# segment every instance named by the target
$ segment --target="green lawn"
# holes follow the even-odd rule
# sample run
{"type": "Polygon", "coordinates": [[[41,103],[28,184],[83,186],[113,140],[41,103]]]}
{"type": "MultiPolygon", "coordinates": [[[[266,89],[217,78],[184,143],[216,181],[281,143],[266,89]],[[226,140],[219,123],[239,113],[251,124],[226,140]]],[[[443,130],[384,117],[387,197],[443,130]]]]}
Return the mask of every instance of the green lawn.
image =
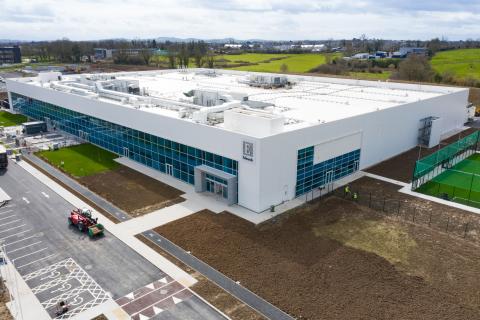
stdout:
{"type": "Polygon", "coordinates": [[[217,60],[228,60],[229,64],[248,63],[258,63],[254,65],[235,67],[231,69],[245,71],[268,72],[280,72],[281,66],[286,63],[288,69],[287,72],[300,73],[304,73],[326,62],[326,57],[322,54],[271,54],[247,53],[246,54],[230,55],[217,56],[217,60]],[[276,58],[282,58],[279,60],[267,61],[276,58]]]}
{"type": "Polygon", "coordinates": [[[440,197],[445,194],[447,194],[449,200],[476,207],[480,207],[480,154],[474,154],[465,160],[461,161],[450,170],[448,170],[442,173],[416,190],[418,192],[433,196],[440,197]]]}
{"type": "Polygon", "coordinates": [[[450,72],[458,78],[465,78],[470,77],[480,80],[480,49],[459,49],[457,50],[452,50],[440,52],[438,53],[432,58],[431,63],[434,70],[440,73],[446,72],[450,72]]]}
{"type": "Polygon", "coordinates": [[[113,160],[119,156],[91,144],[83,144],[64,148],[54,151],[41,151],[36,154],[45,159],[54,166],[59,167],[64,171],[75,177],[84,177],[111,170],[119,166],[119,164],[113,160]],[[60,166],[63,160],[64,165],[60,166]]]}
{"type": "Polygon", "coordinates": [[[26,116],[19,114],[13,114],[9,112],[5,111],[0,111],[0,126],[4,126],[4,127],[20,125],[21,124],[28,121],[28,119],[26,116]]]}
{"type": "Polygon", "coordinates": [[[369,80],[385,80],[389,79],[391,75],[391,71],[385,71],[381,73],[357,72],[351,72],[350,71],[349,76],[356,79],[369,80]]]}

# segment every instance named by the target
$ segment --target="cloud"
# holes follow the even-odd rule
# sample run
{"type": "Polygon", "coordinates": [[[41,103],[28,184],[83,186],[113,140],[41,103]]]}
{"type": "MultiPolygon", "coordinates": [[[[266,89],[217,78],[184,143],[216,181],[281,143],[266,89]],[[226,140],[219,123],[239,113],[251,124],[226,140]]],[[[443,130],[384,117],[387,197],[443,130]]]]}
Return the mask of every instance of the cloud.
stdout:
{"type": "Polygon", "coordinates": [[[478,38],[480,34],[480,0],[471,1],[463,0],[448,1],[418,0],[385,0],[381,1],[365,0],[350,1],[344,0],[317,1],[313,0],[145,0],[140,1],[126,0],[40,0],[0,0],[0,38],[27,40],[58,39],[64,37],[76,40],[115,38],[148,38],[164,36],[193,37],[206,39],[232,37],[239,39],[259,38],[276,40],[285,39],[310,39],[351,38],[365,34],[369,37],[400,39],[429,39],[435,37],[446,36],[450,39],[478,38]]]}

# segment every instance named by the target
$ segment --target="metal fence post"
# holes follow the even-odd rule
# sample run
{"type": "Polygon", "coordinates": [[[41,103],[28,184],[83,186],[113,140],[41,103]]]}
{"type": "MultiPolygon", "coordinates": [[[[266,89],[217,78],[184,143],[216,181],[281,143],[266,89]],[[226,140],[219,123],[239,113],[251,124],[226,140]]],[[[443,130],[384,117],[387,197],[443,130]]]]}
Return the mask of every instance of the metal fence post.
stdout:
{"type": "Polygon", "coordinates": [[[468,221],[465,225],[464,234],[464,238],[466,238],[468,230],[469,223],[468,221]]]}
{"type": "Polygon", "coordinates": [[[416,208],[415,206],[412,220],[413,224],[415,221],[416,212],[416,208]]]}
{"type": "Polygon", "coordinates": [[[449,224],[450,218],[450,216],[448,216],[446,228],[446,232],[448,233],[449,224]]]}
{"type": "Polygon", "coordinates": [[[429,221],[428,226],[430,227],[431,226],[432,212],[431,210],[429,216],[429,221]]]}
{"type": "Polygon", "coordinates": [[[369,196],[369,208],[371,208],[371,205],[372,195],[370,191],[369,196]]]}

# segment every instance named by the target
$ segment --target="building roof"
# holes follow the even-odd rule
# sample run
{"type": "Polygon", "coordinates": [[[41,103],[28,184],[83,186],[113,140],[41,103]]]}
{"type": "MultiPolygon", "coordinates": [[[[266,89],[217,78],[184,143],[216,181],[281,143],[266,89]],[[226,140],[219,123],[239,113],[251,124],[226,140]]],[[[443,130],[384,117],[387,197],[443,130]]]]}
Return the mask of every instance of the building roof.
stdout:
{"type": "Polygon", "coordinates": [[[15,80],[46,88],[83,96],[90,99],[95,99],[124,107],[130,107],[143,111],[180,119],[219,127],[235,131],[235,129],[224,126],[223,117],[224,111],[243,109],[243,113],[251,111],[251,115],[265,118],[264,113],[274,114],[274,118],[283,117],[284,123],[280,129],[276,124],[273,134],[338,120],[436,97],[463,90],[462,88],[446,87],[386,82],[319,77],[267,74],[234,71],[201,69],[190,69],[186,70],[170,70],[135,72],[125,72],[106,74],[87,74],[62,76],[60,81],[57,74],[50,78],[20,78],[15,80]]]}

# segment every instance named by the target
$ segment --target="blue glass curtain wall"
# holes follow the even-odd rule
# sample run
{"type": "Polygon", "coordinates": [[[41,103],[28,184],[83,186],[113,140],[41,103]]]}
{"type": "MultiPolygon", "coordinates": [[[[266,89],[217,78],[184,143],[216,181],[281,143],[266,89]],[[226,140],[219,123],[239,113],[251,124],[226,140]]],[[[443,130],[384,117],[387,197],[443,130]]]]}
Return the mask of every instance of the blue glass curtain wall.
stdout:
{"type": "Polygon", "coordinates": [[[314,155],[314,148],[313,146],[298,150],[297,165],[296,197],[314,189],[317,188],[351,174],[358,170],[358,166],[360,157],[360,149],[356,150],[325,161],[314,165],[313,163],[314,155]]]}
{"type": "Polygon", "coordinates": [[[190,184],[194,184],[194,167],[198,165],[206,165],[234,175],[238,175],[238,162],[234,160],[166,139],[83,114],[54,105],[13,93],[12,92],[13,108],[19,112],[37,120],[48,120],[58,129],[77,136],[110,151],[171,175],[190,184]]]}

